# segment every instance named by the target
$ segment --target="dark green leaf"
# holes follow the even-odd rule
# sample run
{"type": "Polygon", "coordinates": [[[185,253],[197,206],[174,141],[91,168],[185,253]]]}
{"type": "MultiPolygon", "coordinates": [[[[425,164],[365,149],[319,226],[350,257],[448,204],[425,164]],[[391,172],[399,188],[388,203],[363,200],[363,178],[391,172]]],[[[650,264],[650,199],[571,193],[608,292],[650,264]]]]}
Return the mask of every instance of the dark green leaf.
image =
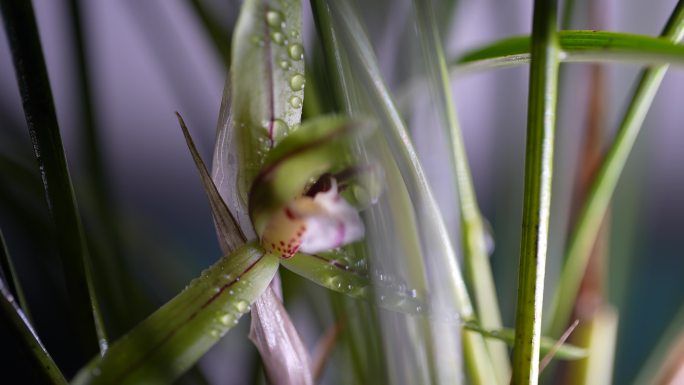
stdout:
{"type": "Polygon", "coordinates": [[[84,352],[89,355],[94,353],[99,343],[101,348],[106,347],[104,328],[90,275],[90,262],[84,234],[63,148],[51,90],[33,10],[31,2],[2,0],[0,5],[9,41],[26,119],[33,143],[34,151],[41,173],[46,197],[55,226],[59,252],[64,270],[64,274],[71,305],[71,314],[77,326],[82,342],[84,352]]]}
{"type": "Polygon", "coordinates": [[[8,250],[7,247],[4,236],[0,229],[0,279],[4,280],[6,288],[9,292],[18,299],[20,307],[30,320],[29,308],[21,285],[8,250]]]}
{"type": "MultiPolygon", "coordinates": [[[[58,385],[66,385],[67,383],[64,377],[41,342],[31,324],[26,316],[15,300],[5,283],[4,277],[0,273],[0,306],[3,314],[1,316],[3,321],[7,318],[12,328],[14,333],[20,336],[24,343],[24,347],[29,350],[33,359],[32,363],[35,369],[46,382],[58,385]]],[[[7,372],[2,375],[7,376],[7,372]]],[[[15,354],[19,352],[11,352],[15,354]]]]}

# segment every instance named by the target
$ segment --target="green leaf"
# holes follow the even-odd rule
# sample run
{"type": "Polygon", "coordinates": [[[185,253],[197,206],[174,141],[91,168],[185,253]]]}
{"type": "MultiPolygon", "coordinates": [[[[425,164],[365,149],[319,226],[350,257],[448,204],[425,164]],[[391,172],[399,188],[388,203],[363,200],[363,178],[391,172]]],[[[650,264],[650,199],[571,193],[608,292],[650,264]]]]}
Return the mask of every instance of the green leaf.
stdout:
{"type": "MultiPolygon", "coordinates": [[[[33,359],[32,363],[38,375],[47,383],[51,383],[57,385],[66,385],[67,383],[61,372],[41,342],[31,324],[25,314],[15,300],[13,295],[6,284],[3,274],[0,274],[0,307],[3,314],[1,320],[7,319],[14,332],[25,342],[23,347],[29,350],[33,359]]],[[[0,232],[0,240],[2,240],[0,252],[6,252],[4,245],[4,241],[0,232]]],[[[6,257],[9,261],[9,255],[5,255],[0,258],[6,257]]],[[[14,355],[19,352],[13,352],[14,355]]]]}
{"type": "MultiPolygon", "coordinates": [[[[230,102],[222,107],[222,116],[220,120],[217,152],[227,160],[232,155],[236,175],[227,177],[236,179],[235,184],[226,188],[231,189],[237,188],[239,202],[246,207],[247,197],[252,183],[261,168],[265,156],[292,130],[299,124],[302,110],[304,79],[303,45],[301,39],[301,15],[300,2],[295,0],[280,1],[272,0],[248,0],[242,6],[233,37],[232,61],[229,86],[225,92],[236,97],[224,98],[230,102]],[[225,108],[231,112],[225,113],[225,108]]],[[[217,180],[218,190],[222,191],[221,184],[217,180]]]]}
{"type": "MultiPolygon", "coordinates": [[[[488,338],[495,339],[505,342],[508,346],[513,347],[515,338],[515,329],[506,328],[495,330],[486,329],[473,323],[466,323],[462,326],[466,329],[479,333],[488,338]]],[[[584,349],[568,343],[563,343],[554,354],[554,358],[565,360],[578,360],[587,357],[587,351],[584,349]]],[[[549,351],[555,347],[558,341],[549,337],[541,337],[540,342],[540,351],[541,355],[546,355],[549,351]]]]}
{"type": "MultiPolygon", "coordinates": [[[[553,295],[551,321],[548,333],[553,334],[561,333],[568,321],[574,304],[590,253],[620,176],[649,109],[669,66],[659,66],[643,71],[629,105],[603,162],[597,172],[582,207],[566,250],[565,261],[559,279],[558,285],[553,295]]],[[[679,1],[661,35],[673,43],[684,39],[684,1],[679,1]]]]}
{"type": "MultiPolygon", "coordinates": [[[[454,170],[459,207],[466,277],[471,292],[474,297],[479,323],[487,328],[498,329],[503,326],[496,291],[496,289],[487,251],[485,227],[478,205],[467,156],[452,95],[446,63],[440,37],[436,27],[431,1],[413,0],[423,55],[429,76],[433,100],[441,118],[441,124],[451,142],[451,162],[454,170]]],[[[489,340],[487,346],[500,385],[509,381],[511,369],[508,351],[504,343],[489,340]]],[[[426,129],[424,134],[431,134],[426,129]]]]}
{"type": "Polygon", "coordinates": [[[188,287],[119,340],[114,343],[103,357],[96,357],[78,373],[72,384],[169,384],[188,369],[228,331],[234,326],[255,300],[268,286],[278,267],[278,258],[265,252],[253,242],[238,249],[230,255],[223,258],[190,283],[188,287]]]}
{"type": "Polygon", "coordinates": [[[320,117],[308,121],[286,138],[270,152],[264,163],[263,168],[255,180],[249,196],[249,212],[258,235],[262,232],[272,214],[303,193],[311,182],[326,172],[334,173],[355,164],[351,149],[352,140],[361,133],[367,131],[362,124],[339,117],[320,117]]]}
{"type": "MultiPolygon", "coordinates": [[[[615,32],[597,31],[570,30],[558,32],[560,51],[560,60],[564,62],[615,62],[634,63],[646,65],[661,64],[669,64],[684,65],[684,46],[675,43],[665,38],[615,32]]],[[[493,68],[501,68],[530,63],[530,36],[516,36],[503,39],[466,53],[451,63],[451,68],[460,71],[481,70],[493,68]]]]}
{"type": "Polygon", "coordinates": [[[532,41],[528,109],[523,213],[517,296],[515,346],[513,353],[513,362],[512,385],[534,385],[538,383],[539,369],[539,354],[545,269],[550,211],[552,174],[559,60],[559,54],[556,19],[557,7],[557,0],[535,0],[532,30],[532,41]]]}
{"type": "Polygon", "coordinates": [[[209,199],[221,247],[224,253],[230,253],[246,242],[246,239],[237,222],[221,197],[202,159],[198,152],[185,123],[179,113],[176,113],[180,125],[185,139],[201,178],[206,193],[209,199]]]}
{"type": "Polygon", "coordinates": [[[81,337],[82,348],[85,354],[92,355],[98,346],[102,349],[106,349],[106,337],[90,271],[90,262],[83,229],[65,156],[44,58],[31,2],[17,2],[9,0],[1,0],[0,7],[11,50],[24,110],[34,149],[34,153],[42,176],[45,195],[55,225],[58,250],[61,260],[71,307],[71,314],[81,337]]]}
{"type": "Polygon", "coordinates": [[[297,274],[331,290],[356,298],[369,299],[369,293],[368,293],[370,282],[368,276],[351,265],[345,259],[337,258],[335,253],[323,253],[312,255],[301,253],[297,253],[292,258],[284,259],[281,262],[283,266],[297,274]]]}

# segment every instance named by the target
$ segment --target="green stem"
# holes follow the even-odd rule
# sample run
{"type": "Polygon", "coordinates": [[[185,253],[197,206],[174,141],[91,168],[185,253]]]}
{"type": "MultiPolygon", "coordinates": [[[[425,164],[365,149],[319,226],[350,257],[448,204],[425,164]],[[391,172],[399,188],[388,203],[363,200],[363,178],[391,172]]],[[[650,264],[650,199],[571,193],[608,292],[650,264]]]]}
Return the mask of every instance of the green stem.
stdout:
{"type": "MultiPolygon", "coordinates": [[[[566,252],[565,263],[561,272],[559,283],[553,297],[551,322],[549,330],[549,335],[556,335],[564,329],[571,313],[591,250],[620,176],[645,118],[668,67],[664,65],[645,70],[641,75],[639,82],[613,142],[592,184],[580,213],[566,252]]],[[[673,42],[679,42],[684,36],[684,1],[679,1],[662,34],[666,38],[673,42]]]]}
{"type": "Polygon", "coordinates": [[[516,332],[513,356],[512,385],[538,384],[541,322],[544,279],[550,210],[556,104],[559,60],[558,56],[559,50],[556,27],[556,15],[557,3],[553,0],[536,0],[534,4],[529,94],[523,214],[521,252],[519,269],[518,298],[516,313],[516,332]]]}
{"type": "Polygon", "coordinates": [[[41,173],[47,202],[55,225],[58,248],[62,263],[74,321],[82,340],[84,353],[88,356],[94,354],[99,341],[105,341],[104,329],[90,275],[89,255],[63,148],[48,76],[31,1],[0,0],[0,7],[11,50],[23,106],[37,161],[41,173]]]}
{"type": "MultiPolygon", "coordinates": [[[[453,100],[449,81],[448,70],[431,3],[430,1],[413,0],[419,34],[423,39],[423,52],[438,110],[442,113],[443,122],[451,141],[451,161],[454,168],[459,201],[466,277],[474,296],[478,319],[482,327],[490,329],[502,329],[502,321],[493,277],[486,247],[486,236],[482,217],[479,209],[471,175],[467,156],[453,100]]],[[[506,345],[501,341],[487,340],[486,344],[494,366],[499,383],[507,383],[510,376],[510,364],[506,345]]]]}

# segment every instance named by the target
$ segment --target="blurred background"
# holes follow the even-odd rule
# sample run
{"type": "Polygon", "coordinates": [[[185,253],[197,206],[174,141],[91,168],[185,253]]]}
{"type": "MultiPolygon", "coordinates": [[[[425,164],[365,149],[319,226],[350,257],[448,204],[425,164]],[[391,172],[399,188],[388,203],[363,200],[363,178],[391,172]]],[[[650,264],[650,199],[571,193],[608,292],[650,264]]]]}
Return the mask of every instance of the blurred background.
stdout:
{"type": "MultiPolygon", "coordinates": [[[[226,71],[225,59],[211,31],[227,42],[241,5],[239,0],[132,0],[80,2],[85,72],[77,59],[79,47],[74,37],[74,18],[67,0],[33,0],[66,152],[80,204],[94,216],[85,220],[86,227],[93,226],[97,213],[104,209],[120,223],[114,247],[133,274],[122,285],[135,286],[135,314],[138,319],[173,296],[220,255],[207,200],[173,113],[182,112],[204,157],[210,159],[226,71]],[[85,78],[89,82],[92,122],[98,133],[109,205],[98,209],[90,169],[93,158],[84,150],[83,127],[89,124],[81,85],[85,78]],[[214,24],[214,31],[206,27],[207,16],[214,24]]],[[[622,383],[634,377],[684,302],[684,155],[684,70],[672,67],[664,80],[616,191],[607,226],[608,233],[605,295],[620,312],[614,383],[622,383]]],[[[452,84],[481,210],[491,225],[494,242],[492,262],[505,324],[513,326],[522,201],[528,66],[452,76],[452,84]]],[[[70,344],[73,334],[60,314],[65,302],[64,285],[56,267],[45,262],[54,248],[42,191],[32,189],[39,181],[4,29],[0,29],[0,152],[4,162],[16,162],[26,167],[26,188],[0,167],[0,224],[23,281],[39,333],[57,361],[70,376],[82,365],[70,344]]],[[[547,289],[554,286],[573,214],[573,195],[577,193],[576,178],[583,150],[592,84],[604,84],[598,149],[606,148],[630,96],[639,67],[607,64],[598,79],[589,64],[565,64],[561,76],[547,289]]],[[[436,3],[448,59],[496,39],[531,32],[532,1],[463,0],[436,3]]],[[[415,74],[419,58],[409,0],[357,2],[386,80],[398,98],[415,74]]],[[[577,0],[567,29],[596,29],[658,35],[676,0],[577,0]]],[[[258,368],[255,348],[247,341],[248,322],[244,321],[203,359],[201,366],[212,383],[243,384],[253,379],[250,367],[258,368]]],[[[451,180],[442,167],[446,154],[443,138],[415,135],[416,145],[454,239],[458,239],[458,217],[451,180]]],[[[287,305],[308,346],[312,347],[326,325],[312,308],[310,297],[323,295],[323,290],[285,275],[287,305]]],[[[430,103],[417,96],[405,116],[414,133],[436,122],[430,103]]],[[[309,53],[315,51],[310,13],[306,0],[304,21],[309,53]]],[[[0,368],[17,364],[8,357],[0,357],[0,368]]]]}

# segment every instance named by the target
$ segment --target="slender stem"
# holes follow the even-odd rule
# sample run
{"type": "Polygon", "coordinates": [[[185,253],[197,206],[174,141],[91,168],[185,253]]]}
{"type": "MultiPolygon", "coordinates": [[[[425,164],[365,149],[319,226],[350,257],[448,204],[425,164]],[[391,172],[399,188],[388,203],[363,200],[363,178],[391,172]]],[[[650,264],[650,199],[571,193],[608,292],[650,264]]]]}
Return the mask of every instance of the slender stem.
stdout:
{"type": "Polygon", "coordinates": [[[559,50],[556,27],[556,16],[557,2],[553,0],[535,0],[534,7],[532,37],[528,116],[521,251],[519,271],[518,298],[516,313],[516,332],[513,356],[513,366],[512,385],[538,384],[539,356],[543,291],[550,210],[556,104],[559,60],[558,56],[559,50]]]}
{"type": "Polygon", "coordinates": [[[24,110],[37,161],[41,173],[46,198],[55,226],[59,253],[62,261],[73,318],[82,340],[84,354],[91,356],[99,342],[105,339],[104,330],[91,280],[88,251],[64,152],[46,67],[31,1],[0,0],[0,7],[11,50],[24,110]]]}
{"type": "Polygon", "coordinates": [[[67,381],[41,342],[28,319],[17,303],[6,285],[2,277],[0,275],[0,307],[4,317],[9,321],[14,330],[24,342],[26,347],[31,353],[36,362],[35,366],[40,370],[43,378],[53,384],[58,385],[67,385],[67,381]]]}
{"type": "MultiPolygon", "coordinates": [[[[645,70],[642,74],[629,106],[624,116],[615,138],[592,184],[580,213],[566,252],[565,263],[561,272],[559,284],[554,294],[552,309],[552,319],[549,331],[550,335],[558,334],[564,329],[571,313],[587,263],[592,248],[619,178],[645,118],[668,67],[664,65],[645,70]]],[[[679,1],[662,34],[672,42],[679,42],[684,36],[684,0],[679,1]]]]}
{"type": "MultiPolygon", "coordinates": [[[[486,236],[482,217],[478,205],[462,135],[451,91],[447,67],[431,1],[413,0],[419,35],[423,38],[422,47],[437,109],[441,113],[443,122],[451,141],[451,161],[455,171],[456,187],[458,192],[466,277],[474,297],[479,323],[486,329],[502,329],[502,321],[493,277],[486,247],[486,236]]],[[[500,341],[488,340],[486,342],[499,383],[508,383],[510,376],[510,364],[506,344],[500,341]]]]}

